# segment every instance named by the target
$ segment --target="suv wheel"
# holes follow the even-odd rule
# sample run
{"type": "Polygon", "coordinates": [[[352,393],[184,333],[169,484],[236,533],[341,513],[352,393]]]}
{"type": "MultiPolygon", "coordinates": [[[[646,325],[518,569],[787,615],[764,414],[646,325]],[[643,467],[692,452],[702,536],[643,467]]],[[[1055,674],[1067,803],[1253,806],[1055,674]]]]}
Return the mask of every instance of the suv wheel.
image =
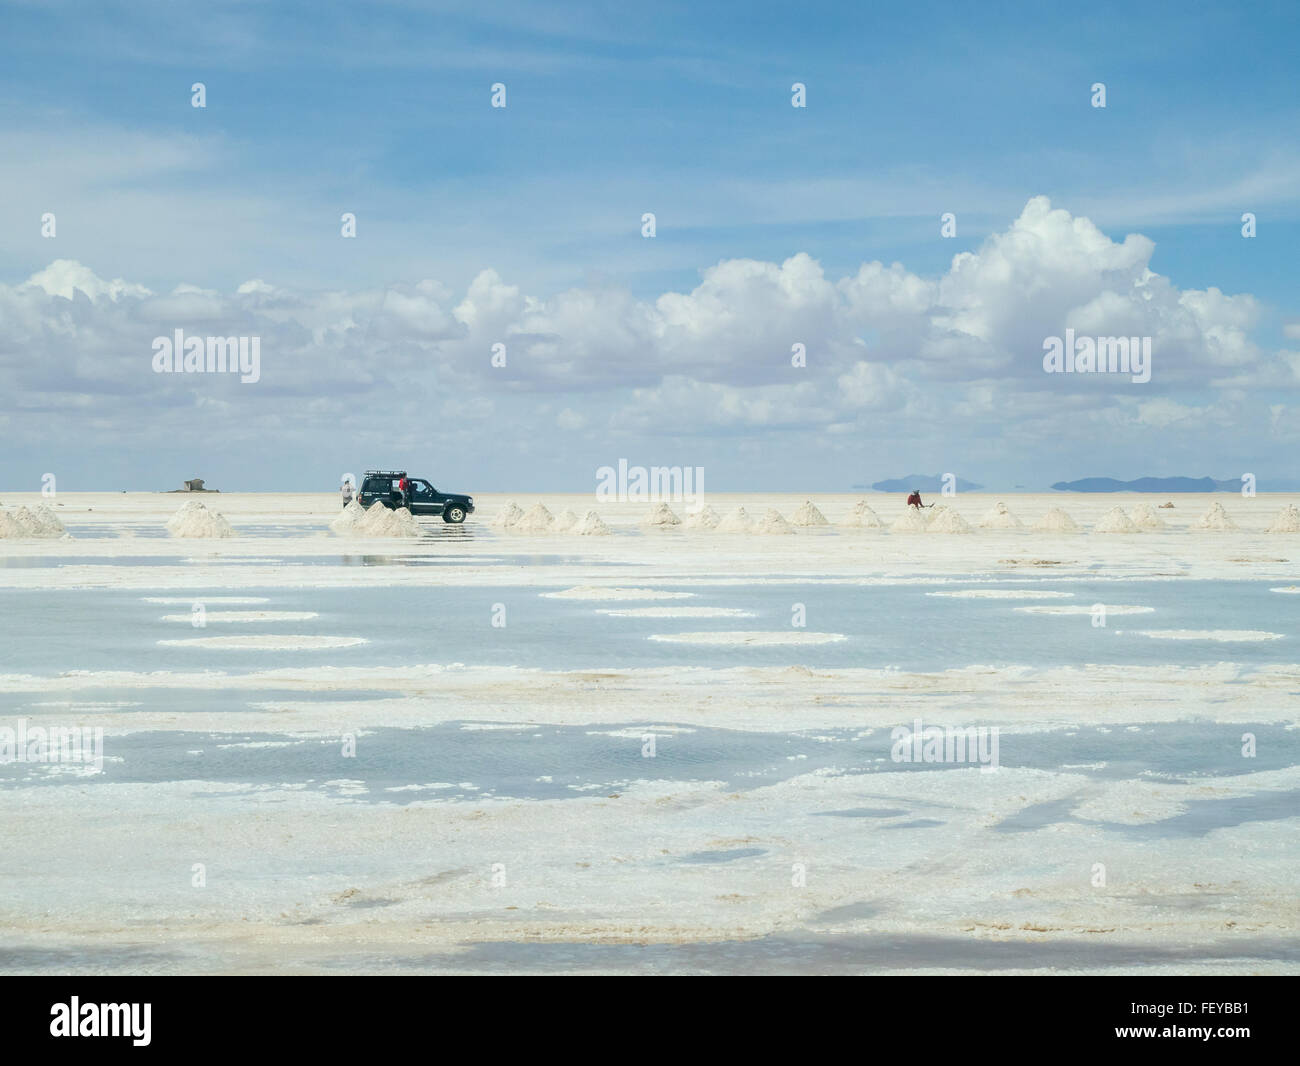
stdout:
{"type": "Polygon", "coordinates": [[[466,517],[466,513],[462,506],[456,505],[450,505],[443,512],[443,521],[450,524],[460,524],[464,522],[466,517]]]}

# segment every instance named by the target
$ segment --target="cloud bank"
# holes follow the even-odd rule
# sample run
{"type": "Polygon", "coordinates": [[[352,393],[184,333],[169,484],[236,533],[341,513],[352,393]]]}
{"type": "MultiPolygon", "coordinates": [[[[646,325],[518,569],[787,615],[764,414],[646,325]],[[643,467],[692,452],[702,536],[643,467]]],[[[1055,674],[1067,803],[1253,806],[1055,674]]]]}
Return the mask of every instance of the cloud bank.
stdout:
{"type": "Polygon", "coordinates": [[[1104,460],[1146,449],[1152,460],[1125,473],[1156,473],[1161,444],[1175,456],[1211,427],[1228,430],[1261,456],[1300,436],[1295,413],[1300,352],[1263,349],[1256,339],[1264,310],[1254,296],[1179,288],[1149,268],[1155,244],[1139,234],[1115,242],[1090,222],[1035,197],[1008,227],[931,279],[874,260],[837,279],[802,252],[779,263],[733,258],[704,269],[695,289],[642,301],[617,288],[575,288],[544,297],[528,295],[488,268],[458,293],[431,279],[360,291],[296,291],[258,277],[224,293],[186,283],[160,294],[126,279],[104,279],[76,260],[57,260],[22,283],[0,287],[0,384],[9,400],[0,416],[9,446],[34,462],[45,450],[76,466],[64,426],[76,423],[79,448],[182,449],[199,436],[254,461],[267,445],[307,456],[346,436],[360,449],[424,447],[434,432],[494,435],[499,464],[545,435],[576,490],[588,487],[591,470],[639,439],[713,451],[709,441],[767,450],[778,437],[818,455],[814,440],[858,464],[864,445],[909,442],[957,467],[993,439],[1059,459],[1054,474],[1078,472],[1065,458],[1090,439],[1099,449],[1084,473],[1106,473],[1104,460]],[[1069,328],[1086,335],[1152,337],[1152,381],[1140,386],[1119,375],[1049,375],[1042,370],[1043,341],[1069,328]],[[261,380],[247,385],[230,376],[154,374],[151,342],[178,329],[189,335],[260,337],[261,380]]]}

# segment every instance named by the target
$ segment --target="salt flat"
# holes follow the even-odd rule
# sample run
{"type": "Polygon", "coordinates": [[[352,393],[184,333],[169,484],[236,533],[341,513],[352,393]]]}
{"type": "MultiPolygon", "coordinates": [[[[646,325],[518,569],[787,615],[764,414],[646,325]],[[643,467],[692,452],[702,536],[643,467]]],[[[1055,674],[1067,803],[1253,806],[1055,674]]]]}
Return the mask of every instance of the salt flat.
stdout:
{"type": "MultiPolygon", "coordinates": [[[[1300,535],[1264,532],[1290,496],[1171,496],[1162,532],[1088,533],[1115,504],[1164,503],[1163,496],[966,495],[943,501],[973,525],[1000,499],[1028,526],[1052,506],[1064,507],[1086,532],[897,533],[839,527],[860,496],[811,496],[832,525],[773,535],[641,529],[648,504],[600,505],[611,536],[515,535],[489,526],[505,498],[483,496],[465,528],[425,519],[422,538],[354,540],[327,531],[340,506],[332,495],[203,495],[240,535],[220,540],[166,538],[162,527],[184,495],[60,493],[56,510],[72,539],[0,541],[0,721],[103,728],[105,769],[17,762],[0,766],[6,845],[0,867],[1,970],[9,972],[502,972],[555,969],[589,972],[1296,972],[1300,967],[1297,902],[1299,600],[1269,590],[1294,586],[1300,535]],[[890,734],[920,719],[928,726],[1000,730],[1000,767],[896,762],[890,734]],[[834,644],[733,644],[726,633],[842,633],[834,644]],[[1140,631],[1278,633],[1272,640],[1148,639],[1140,631]],[[1192,528],[1215,500],[1241,528],[1223,533],[1192,528]],[[1091,625],[1094,602],[1149,610],[1091,625]],[[216,633],[187,624],[193,603],[209,608],[216,633]],[[719,634],[707,643],[651,642],[650,636],[719,634]]],[[[716,511],[795,514],[805,496],[708,496],[716,511]]],[[[556,495],[512,499],[583,514],[594,500],[556,495]]],[[[866,496],[886,525],[902,510],[898,498],[866,496]]],[[[5,508],[41,500],[4,494],[5,508]]]]}

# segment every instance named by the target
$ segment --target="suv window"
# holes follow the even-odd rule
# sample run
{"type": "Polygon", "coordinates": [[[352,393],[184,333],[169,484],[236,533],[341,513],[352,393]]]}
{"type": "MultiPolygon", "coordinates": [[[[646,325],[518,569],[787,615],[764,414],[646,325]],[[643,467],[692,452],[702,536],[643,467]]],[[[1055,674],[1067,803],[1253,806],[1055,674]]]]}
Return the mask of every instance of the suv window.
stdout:
{"type": "Polygon", "coordinates": [[[396,481],[388,478],[370,477],[365,480],[362,491],[368,493],[387,494],[392,491],[396,491],[396,481]]]}

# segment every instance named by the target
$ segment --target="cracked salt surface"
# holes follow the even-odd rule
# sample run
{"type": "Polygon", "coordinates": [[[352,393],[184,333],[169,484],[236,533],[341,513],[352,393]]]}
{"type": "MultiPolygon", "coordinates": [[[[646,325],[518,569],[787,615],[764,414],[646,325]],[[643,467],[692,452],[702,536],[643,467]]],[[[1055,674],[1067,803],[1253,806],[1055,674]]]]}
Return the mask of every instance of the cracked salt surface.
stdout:
{"type": "Polygon", "coordinates": [[[157,644],[162,647],[268,652],[279,651],[330,650],[348,648],[368,643],[365,638],[336,636],[314,635],[247,634],[232,636],[210,636],[190,638],[157,640],[157,644]]]}
{"type": "Polygon", "coordinates": [[[1146,631],[1240,631],[1280,633],[1284,639],[1233,640],[1230,659],[1241,664],[1292,661],[1297,619],[1289,597],[1271,595],[1260,582],[1123,582],[1127,604],[1116,604],[1116,582],[1056,580],[1010,591],[1011,597],[934,597],[926,587],[901,584],[872,586],[811,584],[695,585],[689,593],[652,586],[637,587],[637,598],[690,595],[690,605],[654,602],[613,606],[600,599],[627,597],[629,588],[601,589],[594,599],[541,595],[531,586],[283,589],[247,589],[248,595],[145,596],[128,589],[0,590],[0,610],[24,623],[7,635],[7,663],[22,663],[26,673],[53,676],[73,670],[123,670],[261,670],[268,649],[298,657],[301,662],[365,667],[437,663],[575,669],[664,666],[805,665],[812,669],[863,666],[925,671],[967,665],[1052,667],[1062,663],[1179,664],[1203,661],[1198,639],[1151,639],[1113,624],[1131,609],[1142,606],[1146,631]],[[188,617],[178,611],[169,622],[152,605],[159,600],[204,604],[212,629],[239,606],[266,613],[238,624],[274,640],[208,643],[212,633],[178,631],[188,617]],[[1072,597],[1073,603],[1029,605],[1016,599],[1037,591],[1072,597]],[[1090,615],[1096,603],[1111,603],[1114,616],[1109,626],[1093,626],[1090,615]],[[507,607],[508,627],[490,625],[496,602],[507,607]],[[806,628],[791,627],[794,603],[804,604],[806,628]],[[1045,610],[1060,617],[1042,625],[1034,615],[1045,610]],[[188,638],[203,642],[177,646],[157,642],[188,638]],[[217,661],[192,658],[204,650],[217,661]]]}
{"type": "Polygon", "coordinates": [[[90,964],[106,972],[499,970],[957,972],[1298,972],[1293,836],[1300,799],[1293,703],[1300,686],[1290,596],[1268,594],[1291,580],[1282,538],[1253,562],[1223,537],[1041,538],[1013,533],[956,538],[800,537],[801,555],[775,545],[702,550],[691,538],[604,537],[601,558],[518,571],[485,554],[476,567],[374,560],[351,566],[247,543],[287,564],[16,566],[0,574],[0,617],[10,620],[0,672],[0,715],[105,726],[105,771],[0,764],[0,815],[7,827],[2,970],[57,972],[90,964]],[[156,640],[192,635],[140,597],[217,604],[205,591],[259,601],[261,635],[365,638],[354,648],[282,651],[157,647],[156,640]],[[892,762],[889,738],[918,715],[928,724],[1000,726],[1000,769],[892,762]],[[1144,605],[1153,629],[1282,632],[1286,639],[1225,643],[1149,640],[1072,611],[1046,621],[1016,607],[1037,600],[1144,605]],[[809,631],[844,633],[844,642],[797,647],[661,644],[651,634],[789,630],[793,602],[805,605],[809,631]],[[540,592],[612,587],[692,594],[691,606],[752,615],[639,615],[641,608],[540,592]],[[198,839],[215,880],[196,936],[187,862],[198,839]],[[1012,578],[990,572],[1014,554],[1059,570],[1012,578]],[[142,954],[138,928],[162,931],[174,950],[142,954]],[[508,605],[509,628],[490,628],[495,602],[508,605]],[[807,867],[806,887],[790,888],[794,863],[807,867]],[[1108,870],[1104,889],[1091,882],[1096,862],[1108,870]],[[940,591],[1010,593],[926,598],[940,591]]]}
{"type": "MultiPolygon", "coordinates": [[[[501,723],[484,730],[484,723],[453,721],[421,729],[377,727],[361,730],[355,757],[347,760],[349,794],[358,801],[400,803],[426,798],[391,794],[437,788],[442,799],[465,800],[479,795],[534,800],[574,798],[574,789],[626,790],[648,781],[719,784],[726,791],[748,791],[812,774],[860,778],[869,786],[882,775],[966,774],[969,765],[893,761],[891,734],[883,729],[864,739],[857,730],[843,729],[813,736],[657,724],[611,730],[501,723]],[[643,755],[645,736],[656,736],[655,755],[643,755]]],[[[1214,804],[1228,795],[1198,800],[1205,818],[1189,818],[1185,788],[1224,783],[1296,765],[1300,752],[1282,724],[1265,723],[1201,724],[1161,723],[1139,727],[1135,735],[1106,728],[1060,728],[1035,732],[1003,731],[999,751],[1003,771],[1068,772],[1076,781],[1107,783],[1105,793],[1078,789],[1054,802],[1047,814],[1032,808],[994,826],[998,832],[1021,831],[1076,819],[1127,830],[1146,823],[1155,831],[1169,818],[1179,818],[1180,834],[1199,824],[1207,832],[1216,822],[1214,804]],[[1259,754],[1251,761],[1240,757],[1241,732],[1254,733],[1259,754]],[[1139,806],[1151,813],[1136,824],[1128,813],[1139,806]]],[[[223,783],[247,788],[284,787],[315,789],[336,785],[340,743],[337,736],[143,731],[107,736],[104,748],[116,761],[87,782],[97,786],[170,782],[223,783]]],[[[1288,817],[1296,810],[1293,792],[1234,788],[1237,800],[1256,794],[1258,818],[1288,817]]],[[[831,808],[818,815],[887,821],[932,810],[903,807],[831,808]]],[[[33,782],[34,767],[17,763],[0,766],[0,788],[33,782]]]]}

